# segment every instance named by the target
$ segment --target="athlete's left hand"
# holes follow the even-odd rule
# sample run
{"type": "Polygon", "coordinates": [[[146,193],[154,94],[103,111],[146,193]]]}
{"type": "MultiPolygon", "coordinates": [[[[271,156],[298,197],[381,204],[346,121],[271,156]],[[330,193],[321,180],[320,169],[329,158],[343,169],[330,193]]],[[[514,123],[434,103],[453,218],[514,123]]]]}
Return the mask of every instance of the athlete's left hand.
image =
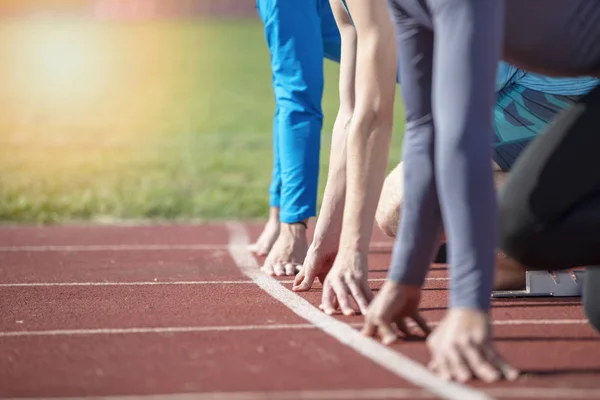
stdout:
{"type": "Polygon", "coordinates": [[[373,336],[378,335],[384,344],[390,344],[398,338],[396,328],[400,331],[407,337],[413,336],[405,321],[408,318],[413,319],[425,334],[429,334],[430,330],[426,322],[419,313],[418,308],[421,296],[421,288],[417,286],[411,286],[387,280],[369,307],[362,332],[365,336],[373,336]]]}
{"type": "Polygon", "coordinates": [[[512,381],[519,377],[520,372],[508,364],[497,352],[493,345],[491,334],[491,328],[488,314],[479,310],[469,309],[451,309],[434,332],[429,337],[427,342],[432,358],[428,368],[443,379],[465,382],[473,378],[477,378],[489,383],[504,379],[512,381]]]}
{"type": "Polygon", "coordinates": [[[367,255],[360,252],[343,250],[341,247],[332,267],[327,276],[323,285],[322,303],[320,307],[324,312],[330,315],[334,314],[339,307],[344,315],[353,315],[357,313],[351,304],[352,297],[358,306],[362,314],[365,315],[367,311],[368,305],[373,298],[373,294],[368,285],[368,272],[367,255]]]}

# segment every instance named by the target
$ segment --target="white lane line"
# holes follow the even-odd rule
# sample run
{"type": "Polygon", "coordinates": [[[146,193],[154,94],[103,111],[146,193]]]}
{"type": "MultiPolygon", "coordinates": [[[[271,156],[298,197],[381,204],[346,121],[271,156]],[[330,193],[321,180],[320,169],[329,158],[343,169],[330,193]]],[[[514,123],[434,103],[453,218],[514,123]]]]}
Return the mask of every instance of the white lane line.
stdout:
{"type": "MultiPolygon", "coordinates": [[[[74,400],[78,399],[85,400],[153,400],[326,400],[353,399],[357,400],[368,399],[378,400],[387,399],[407,399],[434,398],[433,395],[423,390],[398,388],[383,388],[379,389],[304,390],[300,391],[244,392],[211,392],[153,395],[126,395],[104,396],[72,397],[36,397],[36,400],[74,400]]],[[[600,389],[557,388],[531,387],[512,388],[490,388],[485,390],[488,394],[503,398],[560,399],[600,399],[600,389]]]]}
{"type": "Polygon", "coordinates": [[[275,279],[260,272],[258,264],[255,259],[246,249],[245,245],[249,243],[248,235],[243,225],[238,223],[231,223],[227,225],[230,232],[230,252],[237,265],[243,273],[254,281],[257,285],[274,298],[278,300],[299,316],[313,324],[324,332],[350,348],[401,378],[425,389],[444,399],[460,400],[491,399],[491,397],[482,391],[455,383],[442,380],[430,372],[421,364],[385,346],[372,338],[368,338],[347,324],[325,314],[308,302],[283,286],[275,279]]]}
{"type": "MultiPolygon", "coordinates": [[[[72,286],[149,286],[172,285],[213,285],[244,284],[254,284],[254,282],[250,280],[212,280],[210,281],[144,281],[122,282],[40,282],[18,283],[0,283],[0,288],[19,287],[59,287],[63,286],[67,287],[72,286]]],[[[368,280],[371,282],[381,282],[387,280],[384,278],[373,278],[368,280]]],[[[426,280],[444,281],[449,280],[449,278],[426,278],[426,280]]],[[[278,280],[282,284],[292,284],[294,280],[278,280]]]]}
{"type": "Polygon", "coordinates": [[[156,334],[179,333],[209,332],[246,331],[278,330],[301,329],[314,329],[314,326],[310,324],[275,324],[271,325],[250,325],[228,326],[199,326],[177,327],[118,328],[80,329],[64,329],[52,330],[0,332],[0,337],[46,336],[72,336],[95,335],[135,334],[156,334]]]}
{"type": "MultiPolygon", "coordinates": [[[[78,329],[64,329],[48,330],[26,331],[12,331],[0,332],[0,337],[46,336],[78,336],[101,335],[128,334],[157,334],[174,333],[207,332],[248,331],[271,330],[314,329],[320,328],[312,324],[275,324],[271,325],[247,325],[225,326],[198,326],[176,327],[150,327],[116,328],[78,329]]],[[[583,319],[563,319],[559,320],[493,320],[491,325],[500,326],[525,325],[576,325],[587,324],[589,320],[583,319]]],[[[347,324],[354,328],[362,328],[363,322],[356,322],[347,324]]],[[[435,326],[439,325],[440,321],[428,321],[429,326],[435,326]]],[[[408,326],[417,326],[413,322],[409,321],[408,326]]]]}
{"type": "MultiPolygon", "coordinates": [[[[198,251],[209,250],[207,251],[222,250],[226,250],[230,249],[230,245],[212,244],[186,244],[182,245],[170,244],[131,244],[129,245],[28,245],[0,246],[0,252],[84,252],[117,251],[176,251],[181,250],[198,251]]],[[[391,249],[393,243],[379,242],[372,242],[370,248],[374,250],[381,249],[391,249]]],[[[247,245],[239,245],[245,248],[247,245]]]]}
{"type": "MultiPolygon", "coordinates": [[[[94,400],[333,400],[344,399],[342,400],[354,399],[358,400],[365,399],[381,400],[382,399],[408,399],[435,398],[431,394],[423,390],[415,389],[389,388],[391,389],[384,388],[380,389],[367,389],[317,390],[257,392],[213,392],[159,395],[123,396],[115,396],[93,397],[94,400]]],[[[69,398],[36,398],[36,400],[59,400],[92,399],[92,397],[73,397],[69,398]]]]}
{"type": "Polygon", "coordinates": [[[0,246],[0,252],[72,252],[117,251],[165,251],[188,250],[194,251],[199,250],[228,250],[227,245],[213,244],[192,244],[186,245],[164,244],[147,244],[145,245],[35,245],[13,246],[0,246]]]}
{"type": "Polygon", "coordinates": [[[8,283],[0,284],[0,287],[6,288],[13,287],[59,287],[63,286],[67,287],[72,286],[149,286],[172,285],[218,285],[241,284],[252,284],[253,282],[249,280],[224,280],[222,281],[153,281],[131,282],[55,282],[57,283],[50,282],[28,283],[8,283]]]}
{"type": "Polygon", "coordinates": [[[540,387],[536,388],[532,387],[514,387],[510,388],[492,388],[485,390],[489,393],[499,398],[515,398],[524,399],[524,398],[539,399],[600,399],[600,389],[596,388],[571,388],[549,387],[540,387]]]}

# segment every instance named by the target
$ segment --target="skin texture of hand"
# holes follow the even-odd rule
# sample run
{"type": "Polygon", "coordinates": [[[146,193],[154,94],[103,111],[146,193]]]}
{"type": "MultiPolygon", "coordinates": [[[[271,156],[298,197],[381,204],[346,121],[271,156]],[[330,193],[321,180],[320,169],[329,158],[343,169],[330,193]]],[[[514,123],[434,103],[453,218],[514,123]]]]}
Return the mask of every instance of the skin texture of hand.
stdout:
{"type": "Polygon", "coordinates": [[[267,274],[273,276],[290,276],[295,275],[299,268],[303,263],[307,252],[308,246],[306,235],[306,228],[300,224],[289,224],[281,223],[281,232],[271,251],[267,257],[261,270],[267,274]]]}
{"type": "Polygon", "coordinates": [[[295,279],[292,290],[298,292],[310,290],[316,278],[323,284],[327,275],[331,269],[336,257],[338,248],[337,243],[331,243],[330,245],[326,245],[317,246],[314,242],[310,246],[303,265],[295,279]]]}
{"type": "Polygon", "coordinates": [[[427,342],[432,358],[428,368],[437,375],[446,380],[455,380],[461,382],[466,382],[473,378],[490,383],[504,378],[511,381],[518,379],[520,373],[504,361],[498,354],[493,345],[491,335],[491,328],[488,314],[478,310],[464,309],[451,309],[435,331],[429,337],[427,342]]]}
{"type": "Polygon", "coordinates": [[[365,319],[365,323],[362,331],[363,335],[372,337],[379,336],[383,343],[387,345],[392,343],[398,339],[398,331],[402,332],[407,338],[413,335],[406,324],[406,318],[413,319],[425,334],[429,334],[430,330],[426,322],[420,315],[418,311],[418,307],[421,296],[421,287],[405,285],[387,280],[369,307],[365,319]]]}
{"type": "Polygon", "coordinates": [[[324,282],[321,309],[330,316],[337,311],[338,307],[344,315],[355,315],[356,311],[352,306],[351,302],[353,298],[363,316],[367,311],[368,305],[373,298],[373,294],[368,285],[368,274],[367,253],[340,250],[324,282]]]}

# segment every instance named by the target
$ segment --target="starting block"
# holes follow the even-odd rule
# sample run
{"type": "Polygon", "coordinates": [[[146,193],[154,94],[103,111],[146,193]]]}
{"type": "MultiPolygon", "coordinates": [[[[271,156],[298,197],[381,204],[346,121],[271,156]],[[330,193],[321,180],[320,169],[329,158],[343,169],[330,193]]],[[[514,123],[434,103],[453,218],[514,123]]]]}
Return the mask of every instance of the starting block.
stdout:
{"type": "Polygon", "coordinates": [[[510,291],[497,291],[492,293],[492,298],[529,297],[580,297],[582,294],[585,275],[585,270],[577,270],[573,271],[557,271],[553,272],[543,271],[526,271],[526,287],[524,290],[510,291]]]}

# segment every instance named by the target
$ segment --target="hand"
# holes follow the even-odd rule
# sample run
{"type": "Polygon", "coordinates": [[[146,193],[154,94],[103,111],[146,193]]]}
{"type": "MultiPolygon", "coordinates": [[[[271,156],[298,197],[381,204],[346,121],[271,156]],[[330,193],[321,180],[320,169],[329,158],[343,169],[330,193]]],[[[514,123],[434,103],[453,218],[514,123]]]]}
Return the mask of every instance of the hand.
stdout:
{"type": "Polygon", "coordinates": [[[282,223],[280,234],[271,251],[267,257],[261,270],[269,275],[283,276],[286,275],[290,276],[295,274],[304,261],[308,247],[306,235],[306,228],[300,224],[290,224],[282,223]]]}
{"type": "Polygon", "coordinates": [[[338,245],[337,241],[329,243],[315,243],[314,240],[309,249],[303,265],[295,279],[292,290],[298,292],[310,290],[316,277],[323,285],[327,275],[331,269],[337,255],[338,245]]]}
{"type": "Polygon", "coordinates": [[[356,310],[351,306],[351,298],[354,298],[362,314],[366,314],[369,302],[373,299],[373,295],[368,285],[368,273],[367,254],[349,251],[340,251],[337,256],[330,271],[327,275],[323,287],[322,303],[320,307],[323,311],[329,315],[334,314],[339,307],[344,315],[352,315],[356,314],[356,310]]]}
{"type": "Polygon", "coordinates": [[[412,318],[423,331],[425,334],[429,334],[430,330],[426,322],[420,315],[418,311],[418,306],[420,301],[421,291],[421,287],[406,285],[387,280],[376,297],[369,307],[365,320],[365,324],[362,330],[363,335],[374,337],[377,333],[384,344],[390,344],[398,339],[397,334],[392,324],[395,324],[399,331],[403,332],[407,337],[412,335],[405,322],[405,318],[412,318]]]}
{"type": "Polygon", "coordinates": [[[482,311],[466,309],[451,309],[437,328],[429,337],[427,341],[432,358],[428,368],[444,379],[466,382],[472,378],[477,378],[489,383],[505,378],[511,381],[517,379],[520,373],[504,361],[494,349],[491,337],[491,329],[488,315],[482,311]]]}

